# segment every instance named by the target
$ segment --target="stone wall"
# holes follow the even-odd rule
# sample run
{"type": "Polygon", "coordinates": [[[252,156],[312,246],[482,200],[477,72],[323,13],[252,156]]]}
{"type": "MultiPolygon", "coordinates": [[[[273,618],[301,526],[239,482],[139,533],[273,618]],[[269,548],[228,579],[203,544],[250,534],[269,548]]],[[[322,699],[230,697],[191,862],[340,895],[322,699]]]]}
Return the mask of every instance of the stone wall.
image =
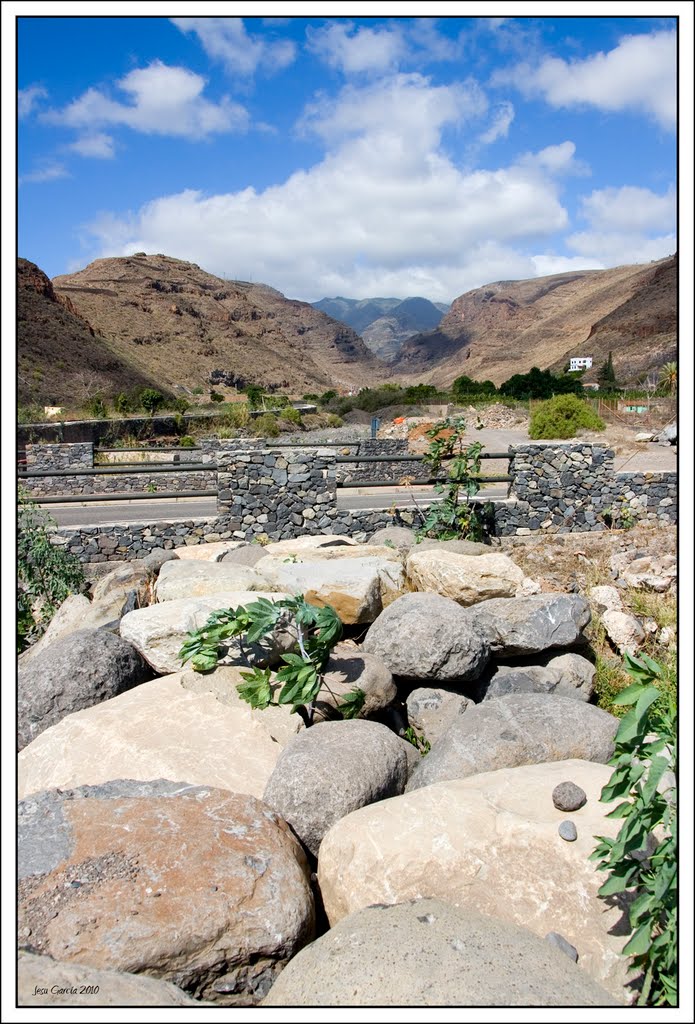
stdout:
{"type": "Polygon", "coordinates": [[[94,458],[93,444],[89,442],[81,443],[62,444],[38,443],[25,445],[27,471],[43,471],[93,468],[94,458]]]}
{"type": "Polygon", "coordinates": [[[27,492],[34,498],[51,495],[62,495],[66,497],[77,497],[88,494],[136,493],[199,490],[216,490],[216,473],[214,469],[186,472],[164,473],[150,473],[147,469],[139,470],[133,469],[131,474],[105,474],[65,476],[52,476],[22,479],[22,483],[27,492]]]}
{"type": "MultiPolygon", "coordinates": [[[[427,478],[430,474],[428,468],[423,466],[418,458],[408,462],[351,463],[339,464],[336,468],[336,481],[339,482],[391,480],[397,482],[406,477],[421,479],[427,478]]],[[[390,439],[368,438],[356,443],[342,445],[337,449],[340,456],[348,454],[352,457],[371,456],[408,455],[408,439],[390,439]]]]}

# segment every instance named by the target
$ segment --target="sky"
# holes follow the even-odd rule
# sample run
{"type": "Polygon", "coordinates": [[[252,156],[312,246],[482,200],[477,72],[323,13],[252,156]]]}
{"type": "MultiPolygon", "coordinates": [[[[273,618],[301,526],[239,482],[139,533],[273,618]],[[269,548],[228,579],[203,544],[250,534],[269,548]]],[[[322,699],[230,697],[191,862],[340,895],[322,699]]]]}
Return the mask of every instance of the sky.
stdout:
{"type": "MultiPolygon", "coordinates": [[[[313,302],[325,296],[421,296],[443,302],[490,282],[658,260],[676,251],[678,18],[603,16],[357,17],[75,16],[34,15],[56,5],[16,4],[17,17],[17,254],[35,262],[51,277],[81,269],[95,258],[145,251],[192,261],[220,277],[266,282],[291,297],[313,302]]],[[[99,11],[161,11],[163,4],[100,4],[99,11]]],[[[582,10],[659,10],[655,5],[584,5],[582,10]]],[[[244,11],[292,10],[295,5],[245,4],[244,11]]],[[[418,5],[373,4],[369,10],[400,10],[418,5]]]]}

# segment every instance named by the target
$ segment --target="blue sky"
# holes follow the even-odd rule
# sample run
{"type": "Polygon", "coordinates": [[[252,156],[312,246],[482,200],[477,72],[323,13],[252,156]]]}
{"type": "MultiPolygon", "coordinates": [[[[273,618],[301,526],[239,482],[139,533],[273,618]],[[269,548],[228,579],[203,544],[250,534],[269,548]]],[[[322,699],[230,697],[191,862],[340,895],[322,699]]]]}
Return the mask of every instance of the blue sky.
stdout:
{"type": "MultiPolygon", "coordinates": [[[[17,4],[18,164],[18,252],[53,276],[82,268],[94,258],[145,251],[185,258],[220,276],[266,282],[293,298],[314,301],[324,296],[421,295],[440,302],[492,281],[654,260],[676,250],[676,18],[649,17],[484,17],[478,18],[338,17],[29,17],[56,5],[17,4]]],[[[164,5],[101,4],[99,11],[159,11],[164,5]]],[[[278,10],[277,5],[257,5],[259,11],[278,10]]]]}

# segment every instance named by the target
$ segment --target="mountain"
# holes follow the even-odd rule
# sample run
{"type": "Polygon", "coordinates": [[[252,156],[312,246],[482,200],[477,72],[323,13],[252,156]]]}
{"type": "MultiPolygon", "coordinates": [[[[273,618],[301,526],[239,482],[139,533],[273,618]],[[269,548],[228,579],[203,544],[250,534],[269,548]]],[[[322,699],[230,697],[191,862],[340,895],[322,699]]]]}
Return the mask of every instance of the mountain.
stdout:
{"type": "Polygon", "coordinates": [[[370,350],[382,360],[392,362],[397,358],[402,344],[405,340],[415,334],[435,329],[450,307],[442,303],[433,303],[421,297],[411,297],[404,300],[393,298],[372,298],[359,300],[337,297],[323,299],[311,305],[334,318],[343,322],[359,333],[370,350]]]}
{"type": "Polygon", "coordinates": [[[121,391],[155,386],[155,381],[149,374],[121,355],[77,310],[69,298],[58,295],[48,277],[33,262],[19,258],[18,263],[17,300],[17,368],[19,404],[57,405],[83,403],[99,392],[111,396],[121,391]]]}
{"type": "Polygon", "coordinates": [[[291,300],[267,285],[219,279],[192,263],[161,255],[136,254],[128,257],[98,259],[77,273],[58,276],[51,282],[56,296],[76,311],[124,362],[161,389],[190,391],[197,386],[208,387],[211,372],[243,384],[256,383],[270,389],[281,388],[298,393],[335,387],[350,388],[385,378],[385,371],[354,331],[305,303],[291,300]]]}
{"type": "Polygon", "coordinates": [[[478,380],[490,379],[498,385],[516,373],[525,373],[534,366],[561,371],[572,356],[592,356],[593,366],[582,379],[586,382],[595,381],[598,370],[611,351],[618,384],[632,385],[647,372],[677,357],[677,256],[647,264],[624,266],[606,270],[574,272],[527,280],[498,282],[467,292],[456,299],[436,330],[421,333],[402,344],[396,372],[447,387],[461,373],[478,380]]]}

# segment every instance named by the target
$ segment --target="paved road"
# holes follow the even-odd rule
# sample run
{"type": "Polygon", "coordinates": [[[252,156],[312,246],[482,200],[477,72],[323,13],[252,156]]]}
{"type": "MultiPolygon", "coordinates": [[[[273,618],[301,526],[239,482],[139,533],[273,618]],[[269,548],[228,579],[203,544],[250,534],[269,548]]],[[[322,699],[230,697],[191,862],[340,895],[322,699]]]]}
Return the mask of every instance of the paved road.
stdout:
{"type": "Polygon", "coordinates": [[[185,520],[217,516],[215,498],[199,499],[187,499],[125,502],[98,502],[79,504],[51,504],[43,506],[60,527],[78,527],[92,525],[105,525],[121,523],[185,520]]]}

